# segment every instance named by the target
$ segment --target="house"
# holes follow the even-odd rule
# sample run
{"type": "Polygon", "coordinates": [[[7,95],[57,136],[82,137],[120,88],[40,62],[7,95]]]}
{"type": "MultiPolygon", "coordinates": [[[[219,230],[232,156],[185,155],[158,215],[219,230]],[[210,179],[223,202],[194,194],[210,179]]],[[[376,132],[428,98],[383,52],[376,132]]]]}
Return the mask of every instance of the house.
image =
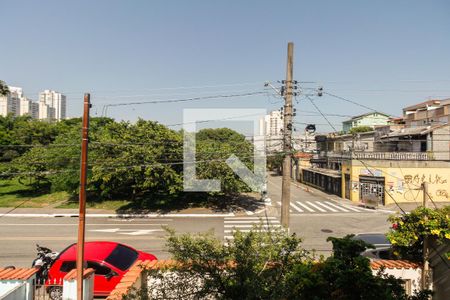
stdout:
{"type": "Polygon", "coordinates": [[[387,125],[389,122],[391,117],[388,115],[383,113],[377,112],[371,112],[369,113],[364,114],[356,116],[355,116],[348,120],[342,122],[343,126],[343,130],[346,134],[347,133],[353,128],[361,126],[366,126],[370,127],[375,128],[375,126],[383,125],[387,125]]]}
{"type": "Polygon", "coordinates": [[[450,98],[446,99],[440,100],[429,100],[418,104],[403,108],[403,117],[405,125],[410,127],[428,125],[432,125],[450,123],[450,98]]]}

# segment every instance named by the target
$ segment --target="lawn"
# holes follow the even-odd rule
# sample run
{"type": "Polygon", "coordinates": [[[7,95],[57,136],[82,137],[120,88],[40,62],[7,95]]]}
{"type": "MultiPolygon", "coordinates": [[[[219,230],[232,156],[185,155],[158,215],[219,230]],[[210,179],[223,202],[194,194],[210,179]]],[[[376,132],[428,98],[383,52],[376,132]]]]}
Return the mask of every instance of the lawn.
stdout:
{"type": "Polygon", "coordinates": [[[35,190],[31,187],[20,184],[17,180],[0,180],[0,207],[13,207],[36,208],[46,207],[54,205],[60,202],[69,200],[70,196],[67,192],[60,192],[48,193],[41,191],[35,190]]]}

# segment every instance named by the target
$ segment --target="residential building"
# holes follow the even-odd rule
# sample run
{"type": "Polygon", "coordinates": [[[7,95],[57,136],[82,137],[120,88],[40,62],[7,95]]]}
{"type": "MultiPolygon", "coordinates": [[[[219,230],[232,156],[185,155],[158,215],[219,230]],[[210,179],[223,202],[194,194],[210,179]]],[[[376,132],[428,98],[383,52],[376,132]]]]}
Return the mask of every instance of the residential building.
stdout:
{"type": "Polygon", "coordinates": [[[368,113],[352,117],[352,118],[343,122],[342,121],[343,127],[343,132],[348,133],[353,127],[368,126],[374,128],[375,128],[375,126],[383,125],[387,125],[389,122],[390,116],[383,113],[377,112],[371,112],[369,113],[368,113]]]}
{"type": "Polygon", "coordinates": [[[403,118],[406,126],[411,126],[409,127],[428,125],[441,124],[450,123],[450,97],[449,99],[437,100],[430,100],[414,105],[407,107],[403,109],[403,118]]]}
{"type": "Polygon", "coordinates": [[[46,104],[45,103],[45,102],[40,101],[38,104],[39,108],[38,109],[38,118],[41,120],[50,121],[48,122],[55,120],[55,109],[52,107],[46,104]]]}
{"type": "Polygon", "coordinates": [[[260,135],[265,136],[266,140],[266,148],[268,152],[278,152],[283,150],[283,141],[282,143],[283,137],[282,130],[284,125],[282,116],[282,112],[276,110],[271,112],[262,119],[260,121],[260,135]]]}
{"type": "MultiPolygon", "coordinates": [[[[54,110],[54,115],[52,116],[48,114],[48,112],[40,114],[40,119],[47,119],[51,116],[53,120],[59,121],[66,118],[66,96],[58,92],[51,90],[45,90],[39,94],[39,102],[44,104],[48,106],[54,110]]],[[[40,107],[45,107],[40,105],[40,107]]]]}
{"type": "Polygon", "coordinates": [[[33,102],[32,100],[25,97],[24,97],[20,99],[20,114],[21,116],[25,115],[29,115],[30,116],[34,119],[38,119],[39,117],[39,105],[37,102],[33,102]]]}
{"type": "Polygon", "coordinates": [[[10,91],[9,95],[4,96],[0,96],[0,115],[5,116],[9,114],[14,114],[12,115],[16,116],[20,115],[20,98],[23,96],[22,89],[17,87],[8,87],[10,91]]]}

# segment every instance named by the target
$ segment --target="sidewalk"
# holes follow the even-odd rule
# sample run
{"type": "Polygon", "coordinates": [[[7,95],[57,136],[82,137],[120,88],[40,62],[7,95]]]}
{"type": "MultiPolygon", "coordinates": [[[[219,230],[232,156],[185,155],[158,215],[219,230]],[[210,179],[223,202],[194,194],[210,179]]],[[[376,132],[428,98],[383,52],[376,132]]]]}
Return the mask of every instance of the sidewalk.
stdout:
{"type": "MultiPolygon", "coordinates": [[[[292,181],[293,184],[302,189],[306,191],[327,199],[340,203],[348,205],[357,206],[361,206],[360,202],[355,202],[345,199],[333,194],[329,194],[310,186],[296,181],[292,181]]],[[[410,202],[406,203],[402,202],[398,203],[398,205],[394,203],[383,206],[379,206],[379,207],[374,209],[374,210],[390,212],[395,213],[401,213],[402,211],[409,212],[422,205],[422,201],[418,201],[413,203],[410,202]]],[[[428,206],[430,208],[434,208],[436,203],[436,207],[441,208],[445,206],[450,206],[450,202],[433,202],[429,201],[428,206]]]]}

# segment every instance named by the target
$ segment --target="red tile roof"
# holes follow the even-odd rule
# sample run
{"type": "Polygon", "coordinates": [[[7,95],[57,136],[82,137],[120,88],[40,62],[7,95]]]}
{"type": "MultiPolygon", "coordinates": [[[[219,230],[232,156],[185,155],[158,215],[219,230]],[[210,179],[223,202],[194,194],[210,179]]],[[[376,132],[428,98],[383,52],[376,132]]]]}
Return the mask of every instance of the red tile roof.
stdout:
{"type": "Polygon", "coordinates": [[[33,268],[19,268],[15,269],[11,268],[0,268],[0,280],[26,280],[28,279],[35,274],[38,270],[39,269],[33,268]]]}
{"type": "Polygon", "coordinates": [[[371,266],[372,269],[377,270],[383,267],[387,269],[415,269],[420,268],[420,265],[416,263],[410,261],[404,260],[374,260],[370,262],[371,266]]]}
{"type": "MultiPolygon", "coordinates": [[[[72,269],[71,271],[64,276],[64,280],[76,280],[77,278],[77,271],[76,269],[72,269]]],[[[90,275],[96,272],[95,271],[93,268],[87,268],[89,269],[85,269],[83,273],[83,277],[84,279],[88,277],[90,275]]]]}

